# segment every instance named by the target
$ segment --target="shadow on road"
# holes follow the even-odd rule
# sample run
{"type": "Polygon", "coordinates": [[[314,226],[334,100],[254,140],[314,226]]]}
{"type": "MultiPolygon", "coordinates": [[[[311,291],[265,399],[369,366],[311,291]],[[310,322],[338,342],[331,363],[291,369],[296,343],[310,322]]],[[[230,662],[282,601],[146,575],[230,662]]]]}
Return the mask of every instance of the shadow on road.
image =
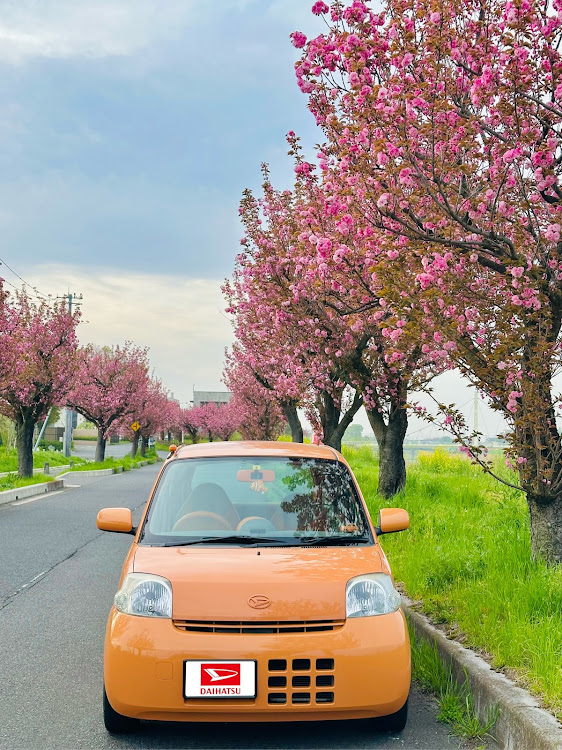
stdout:
{"type": "Polygon", "coordinates": [[[270,724],[253,723],[243,724],[185,724],[144,722],[141,733],[125,737],[113,737],[113,747],[132,748],[196,748],[206,750],[226,748],[255,750],[263,748],[321,748],[325,750],[345,748],[367,748],[414,747],[414,745],[402,743],[407,739],[407,729],[402,736],[376,733],[369,722],[357,721],[335,721],[331,722],[301,722],[270,724]]]}

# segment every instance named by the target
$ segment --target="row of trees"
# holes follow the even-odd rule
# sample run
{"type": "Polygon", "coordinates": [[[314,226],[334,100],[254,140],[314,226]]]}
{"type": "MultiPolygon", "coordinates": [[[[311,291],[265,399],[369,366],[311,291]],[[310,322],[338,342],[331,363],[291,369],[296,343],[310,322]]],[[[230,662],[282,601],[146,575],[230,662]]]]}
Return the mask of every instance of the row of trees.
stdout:
{"type": "Polygon", "coordinates": [[[50,407],[58,405],[72,407],[96,426],[98,433],[96,460],[104,460],[106,440],[113,433],[130,431],[135,454],[140,440],[142,452],[146,449],[148,437],[161,429],[181,425],[181,411],[178,404],[171,400],[160,382],[151,376],[147,350],[139,348],[130,343],[113,347],[79,346],[76,334],[79,312],[70,315],[64,304],[41,299],[22,291],[7,293],[0,283],[0,412],[15,423],[19,475],[25,477],[33,475],[33,438],[36,424],[45,417],[50,407]],[[138,423],[139,429],[133,432],[130,425],[138,423]]]}
{"type": "MultiPolygon", "coordinates": [[[[325,18],[328,31],[309,41],[301,31],[292,34],[293,45],[303,52],[295,67],[298,83],[325,137],[315,164],[305,161],[294,134],[288,136],[297,178],[293,190],[275,191],[265,168],[262,196],[245,193],[240,209],[245,232],[232,281],[224,285],[238,340],[228,357],[274,399],[299,440],[298,405],[322,431],[325,442],[338,447],[345,424],[363,402],[381,450],[381,491],[389,495],[403,485],[405,473],[401,449],[412,390],[427,390],[432,377],[445,368],[459,368],[503,415],[509,428],[509,461],[516,469],[529,506],[533,552],[551,561],[562,561],[562,443],[556,415],[562,404],[552,382],[561,365],[562,287],[562,57],[562,8],[557,0],[450,0],[386,0],[382,9],[362,0],[315,4],[312,12],[325,18]]],[[[454,406],[436,402],[435,418],[489,471],[493,469],[454,406]]]]}
{"type": "Polygon", "coordinates": [[[261,432],[255,403],[251,409],[249,401],[254,397],[250,391],[242,392],[239,387],[232,403],[220,406],[210,403],[203,406],[184,409],[170,397],[160,381],[151,375],[148,351],[129,342],[123,346],[99,347],[92,345],[80,347],[76,335],[79,313],[69,314],[64,304],[34,297],[24,291],[8,294],[0,286],[0,412],[15,423],[19,476],[33,476],[33,440],[35,427],[53,406],[66,406],[76,410],[98,430],[95,461],[104,461],[107,438],[114,434],[126,435],[131,439],[133,456],[139,449],[144,456],[149,437],[163,431],[173,431],[181,441],[186,432],[195,443],[202,437],[211,440],[229,440],[238,429],[244,437],[275,439],[285,427],[277,411],[267,415],[268,425],[265,433],[261,432]]]}

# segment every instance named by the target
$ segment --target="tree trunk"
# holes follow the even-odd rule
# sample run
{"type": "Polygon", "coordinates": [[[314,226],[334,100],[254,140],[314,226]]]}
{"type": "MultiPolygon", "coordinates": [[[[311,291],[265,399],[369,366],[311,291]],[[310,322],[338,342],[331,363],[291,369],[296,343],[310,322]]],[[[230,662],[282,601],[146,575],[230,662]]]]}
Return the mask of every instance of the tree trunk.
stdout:
{"type": "Polygon", "coordinates": [[[19,413],[16,422],[16,440],[18,456],[18,477],[33,477],[33,435],[35,423],[32,417],[28,415],[20,416],[19,413]]]}
{"type": "Polygon", "coordinates": [[[548,498],[527,493],[527,500],[530,516],[531,540],[532,555],[535,559],[541,558],[550,563],[562,563],[562,497],[548,498]]]}
{"type": "Polygon", "coordinates": [[[551,364],[546,357],[541,361],[537,352],[532,349],[531,343],[526,346],[530,349],[528,362],[543,363],[543,370],[536,363],[532,367],[533,377],[527,377],[527,365],[524,369],[519,388],[522,394],[515,424],[515,444],[518,456],[525,460],[518,465],[520,484],[525,490],[529,512],[532,556],[536,559],[541,558],[550,563],[562,563],[562,469],[561,452],[562,440],[557,425],[552,395],[551,364]]]}
{"type": "Polygon", "coordinates": [[[385,498],[389,498],[398,493],[405,486],[406,478],[406,468],[403,450],[403,446],[407,428],[407,412],[405,407],[407,388],[406,384],[402,383],[402,388],[398,388],[398,399],[392,403],[387,425],[382,414],[376,409],[367,409],[367,415],[377,441],[379,452],[379,472],[378,493],[385,498]]]}
{"type": "Polygon", "coordinates": [[[330,392],[324,391],[322,395],[323,405],[322,415],[323,437],[323,443],[341,452],[342,441],[344,433],[352,422],[355,415],[364,402],[360,393],[356,391],[353,401],[348,409],[341,418],[341,410],[336,404],[330,392]]]}
{"type": "Polygon", "coordinates": [[[148,437],[142,436],[141,435],[140,447],[140,451],[141,457],[145,457],[147,449],[148,449],[148,437]]]}
{"type": "Polygon", "coordinates": [[[388,424],[385,424],[383,417],[377,410],[367,410],[367,414],[378,444],[379,454],[379,472],[378,493],[385,498],[390,498],[404,488],[406,480],[406,468],[403,451],[403,446],[407,428],[407,412],[403,406],[392,406],[390,414],[388,424]]]}
{"type": "Polygon", "coordinates": [[[288,424],[291,431],[292,441],[296,443],[303,443],[304,438],[303,433],[303,429],[298,415],[296,403],[295,401],[281,401],[281,407],[288,424]]]}
{"type": "Polygon", "coordinates": [[[194,428],[186,425],[185,428],[186,431],[189,435],[192,441],[192,444],[196,444],[198,441],[199,437],[199,433],[197,428],[194,428]]]}
{"type": "Polygon", "coordinates": [[[133,432],[133,436],[131,448],[131,458],[135,458],[136,455],[138,450],[139,440],[139,435],[138,431],[133,432]]]}
{"type": "Polygon", "coordinates": [[[105,458],[106,438],[105,438],[102,430],[98,428],[98,433],[96,446],[95,461],[98,462],[103,462],[105,458]]]}

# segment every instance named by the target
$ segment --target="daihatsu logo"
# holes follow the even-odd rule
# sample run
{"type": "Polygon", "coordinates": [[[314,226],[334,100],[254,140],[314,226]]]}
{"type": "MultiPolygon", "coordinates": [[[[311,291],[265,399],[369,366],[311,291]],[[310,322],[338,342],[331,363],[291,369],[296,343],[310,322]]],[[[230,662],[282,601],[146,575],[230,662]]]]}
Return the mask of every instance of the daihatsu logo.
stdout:
{"type": "Polygon", "coordinates": [[[267,596],[263,595],[256,595],[251,597],[248,601],[248,605],[256,609],[263,609],[269,607],[271,604],[271,600],[267,596]]]}
{"type": "Polygon", "coordinates": [[[210,677],[212,682],[221,681],[230,678],[234,676],[238,676],[238,670],[220,669],[212,669],[206,668],[205,671],[210,677]]]}
{"type": "Polygon", "coordinates": [[[241,671],[240,664],[229,664],[227,668],[220,664],[204,663],[201,666],[201,686],[208,686],[217,683],[240,686],[240,673],[241,671]]]}

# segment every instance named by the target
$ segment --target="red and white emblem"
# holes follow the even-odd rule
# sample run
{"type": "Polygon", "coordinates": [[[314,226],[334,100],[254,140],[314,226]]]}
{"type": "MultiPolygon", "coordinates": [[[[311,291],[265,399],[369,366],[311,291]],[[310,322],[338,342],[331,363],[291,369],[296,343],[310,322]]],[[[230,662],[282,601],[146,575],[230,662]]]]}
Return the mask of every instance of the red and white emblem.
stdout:
{"type": "Polygon", "coordinates": [[[207,664],[203,663],[201,666],[201,685],[212,685],[219,682],[223,685],[240,685],[240,665],[231,664],[229,668],[225,668],[222,664],[207,664]]]}
{"type": "Polygon", "coordinates": [[[253,698],[256,694],[256,663],[252,660],[230,661],[203,661],[189,660],[184,662],[185,675],[184,686],[184,694],[186,698],[253,698]]]}

